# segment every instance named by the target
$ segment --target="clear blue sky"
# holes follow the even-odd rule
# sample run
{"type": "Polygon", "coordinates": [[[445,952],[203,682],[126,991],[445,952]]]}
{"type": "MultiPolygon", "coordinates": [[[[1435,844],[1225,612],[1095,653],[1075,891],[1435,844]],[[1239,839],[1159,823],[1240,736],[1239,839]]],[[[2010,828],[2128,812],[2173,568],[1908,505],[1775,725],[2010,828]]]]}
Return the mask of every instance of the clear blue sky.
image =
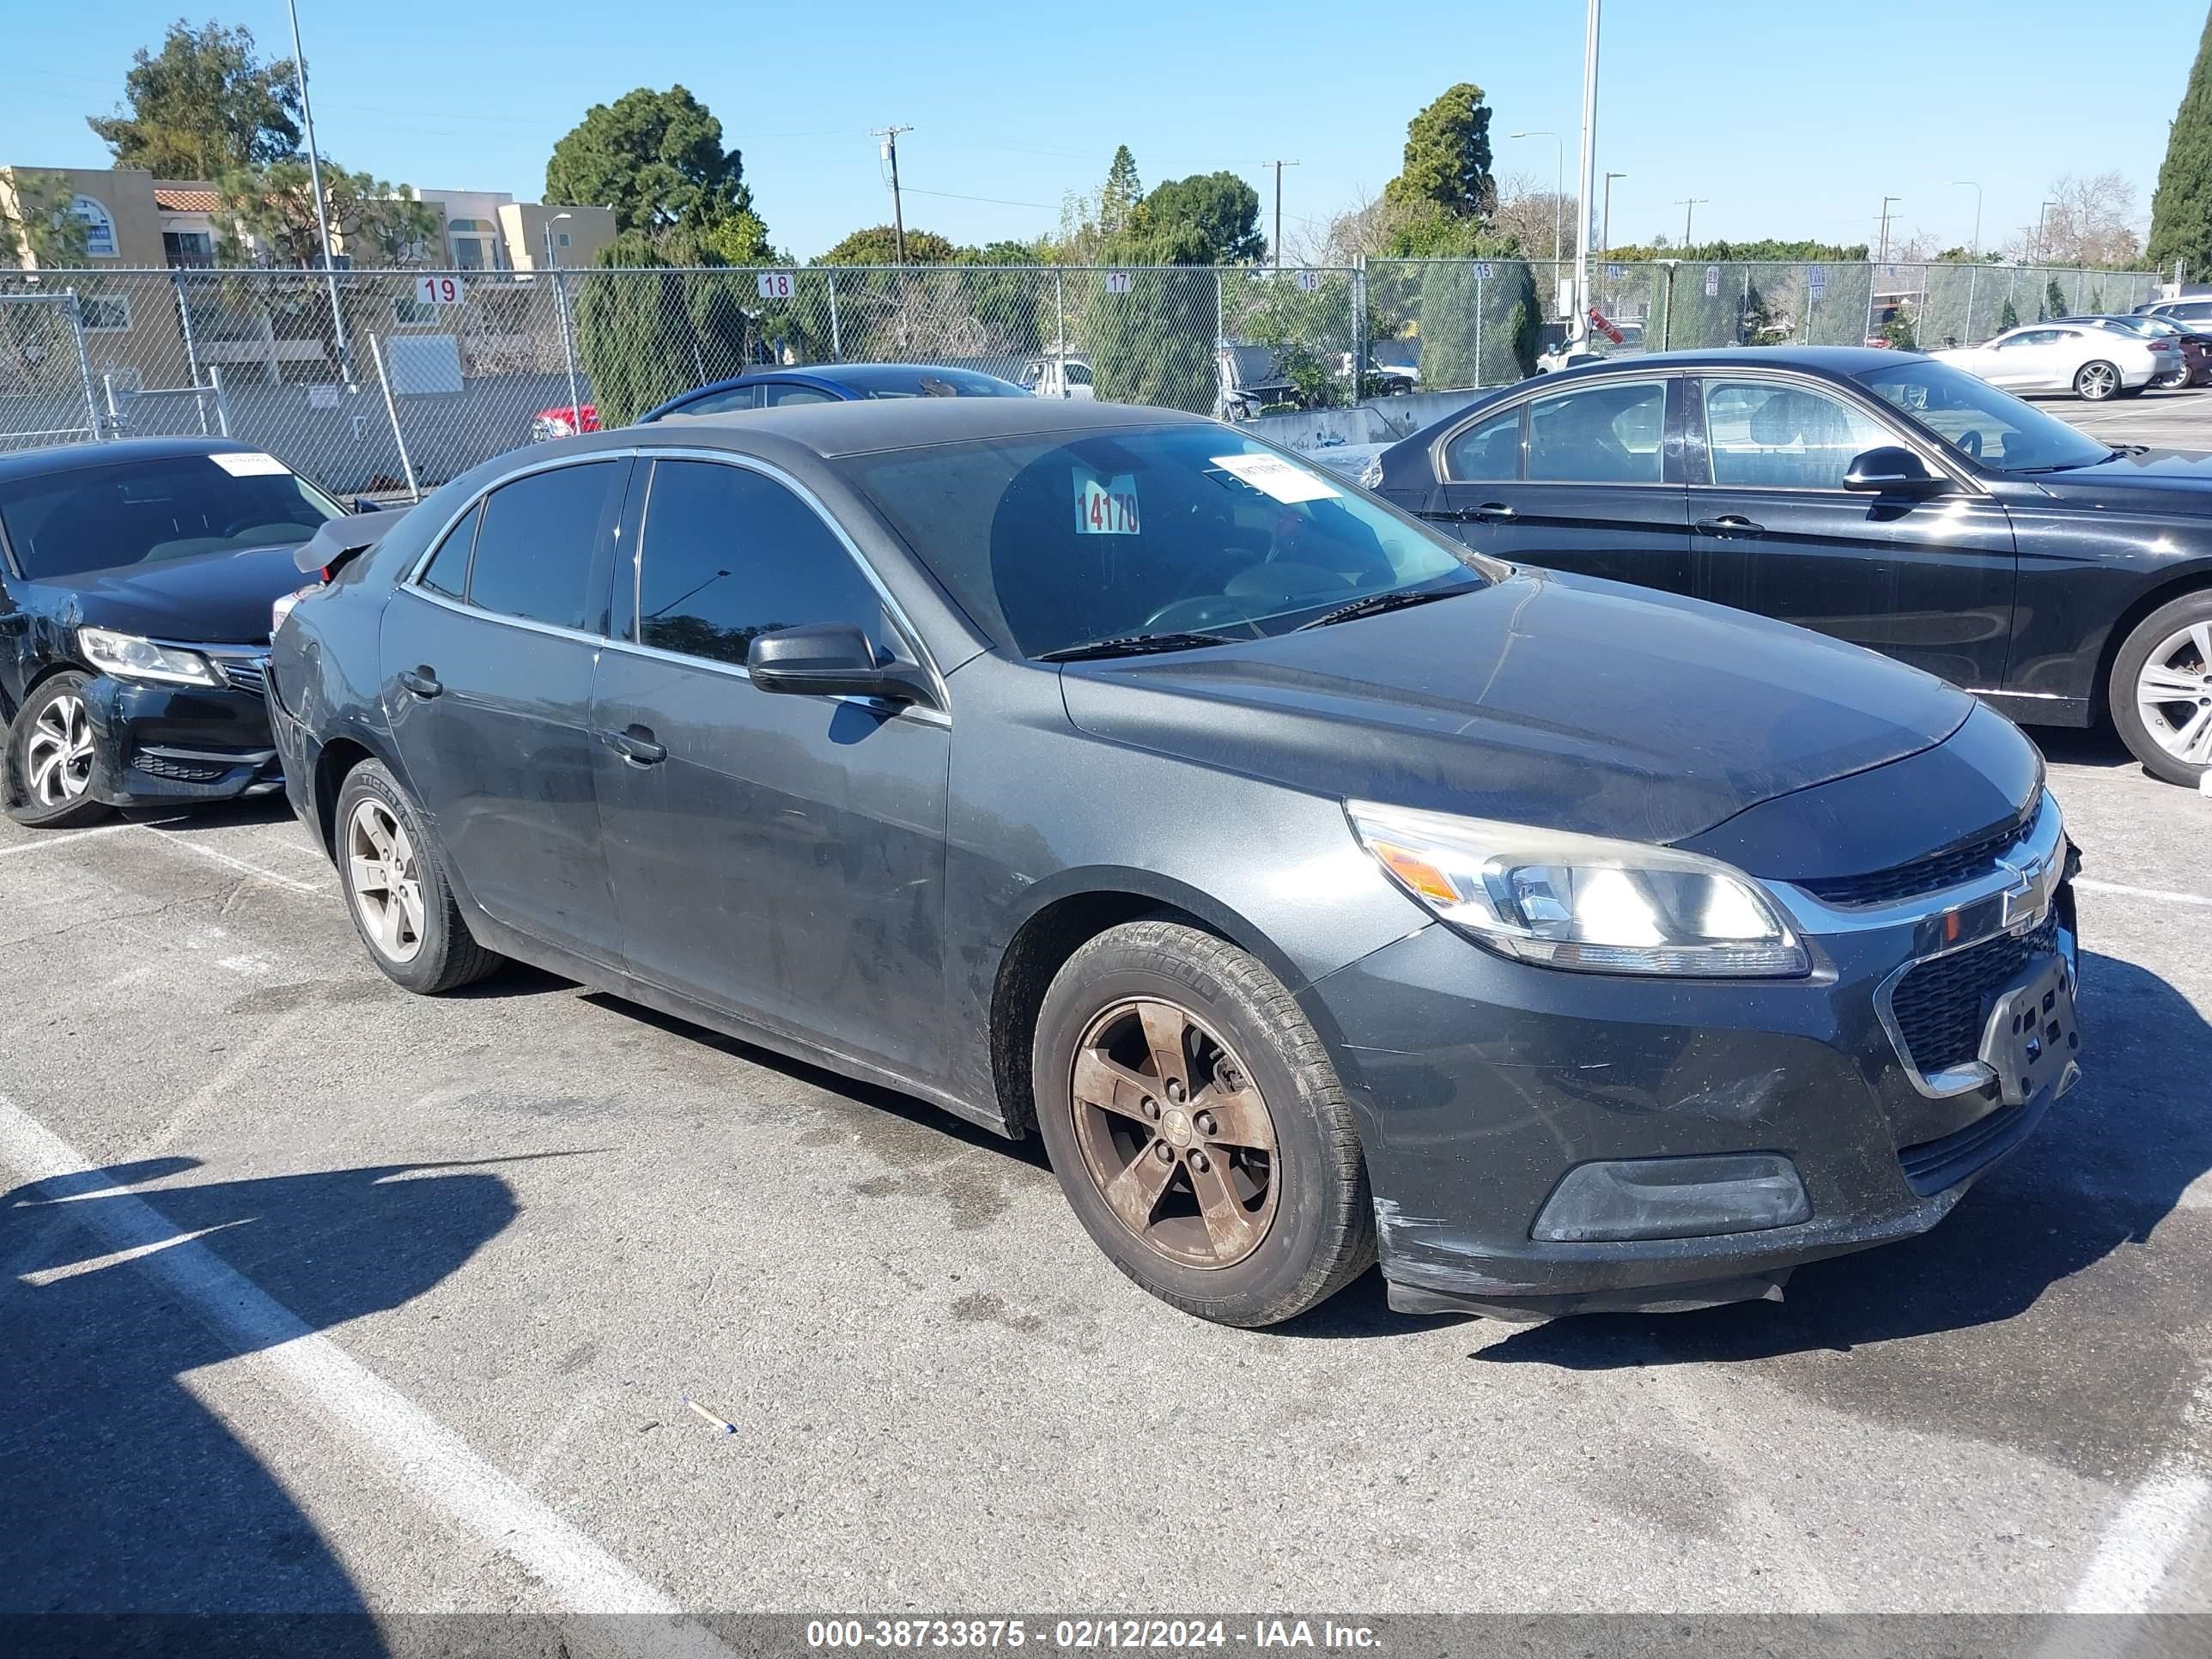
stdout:
{"type": "MultiPolygon", "coordinates": [[[[349,167],[419,186],[500,190],[537,200],[551,145],[588,107],[636,86],[686,85],[722,119],[775,241],[804,258],[855,228],[890,218],[872,127],[912,125],[900,148],[909,222],[967,242],[1027,235],[1054,225],[1063,192],[1095,185],[1120,142],[1133,149],[1145,182],[1225,167],[1270,193],[1261,161],[1286,157],[1285,216],[1317,220],[1394,174],[1409,115],[1455,80],[1481,84],[1494,112],[1499,168],[1550,177],[1552,143],[1505,139],[1516,128],[1562,133],[1571,191],[1580,106],[1582,0],[1396,0],[1374,6],[1279,0],[1264,6],[1105,0],[1070,7],[1003,2],[733,5],[726,0],[443,0],[416,5],[300,0],[322,149],[349,167]]],[[[2046,185],[2059,174],[2118,169],[2137,184],[2142,216],[2205,15],[2202,0],[2134,0],[2106,14],[2075,0],[1931,0],[1899,9],[1613,0],[1607,8],[1600,88],[1599,167],[1628,173],[1613,186],[1613,240],[1680,234],[1683,197],[1698,196],[1697,238],[1769,235],[1872,241],[1883,194],[1899,196],[1899,226],[1963,243],[1972,229],[1974,193],[1949,180],[1983,182],[1984,243],[1995,246],[2035,217],[2046,185]]],[[[290,54],[282,0],[108,0],[67,6],[10,0],[0,162],[100,167],[108,158],[82,118],[115,103],[133,49],[154,43],[180,9],[251,27],[270,57],[290,54]]]]}

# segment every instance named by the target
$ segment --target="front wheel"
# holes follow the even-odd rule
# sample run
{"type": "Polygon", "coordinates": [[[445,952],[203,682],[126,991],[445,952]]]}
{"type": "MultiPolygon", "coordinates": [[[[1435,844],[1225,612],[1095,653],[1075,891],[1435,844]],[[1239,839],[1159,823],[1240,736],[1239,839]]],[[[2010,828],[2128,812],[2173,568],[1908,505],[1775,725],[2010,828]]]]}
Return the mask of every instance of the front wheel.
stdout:
{"type": "Polygon", "coordinates": [[[1033,1041],[1033,1082],[1040,1132],[1065,1195],[1096,1243],[1134,1282],[1176,1308],[1225,1324],[1256,1328],[1291,1318],[1325,1301],[1375,1260],[1372,1206],[1358,1132],[1343,1091],[1322,1042],[1280,981],[1251,955],[1191,926],[1161,920],[1115,927],[1080,947],[1055,976],[1044,998],[1033,1041]]]}
{"type": "Polygon", "coordinates": [[[2119,372],[2112,363],[2100,360],[2084,364],[2078,369],[2073,383],[2076,395],[2086,401],[2105,401],[2115,396],[2121,390],[2122,381],[2119,372]]]}
{"type": "Polygon", "coordinates": [[[2212,589],[2186,594],[2154,612],[2132,630],[2116,655],[2108,689],[2110,710],[2118,735],[2148,772],[2169,782],[2196,786],[2212,766],[2212,589]]]}
{"type": "Polygon", "coordinates": [[[96,747],[86,694],[87,677],[67,671],[43,682],[27,700],[8,730],[5,799],[8,815],[20,823],[36,828],[64,829],[94,823],[108,817],[112,810],[92,797],[89,791],[96,764],[96,747]]]}
{"type": "Polygon", "coordinates": [[[486,977],[504,960],[477,943],[468,928],[437,853],[411,800],[385,767],[373,760],[359,765],[343,780],[335,812],[335,854],[349,914],[370,957],[387,976],[405,988],[423,994],[438,994],[486,977]]]}

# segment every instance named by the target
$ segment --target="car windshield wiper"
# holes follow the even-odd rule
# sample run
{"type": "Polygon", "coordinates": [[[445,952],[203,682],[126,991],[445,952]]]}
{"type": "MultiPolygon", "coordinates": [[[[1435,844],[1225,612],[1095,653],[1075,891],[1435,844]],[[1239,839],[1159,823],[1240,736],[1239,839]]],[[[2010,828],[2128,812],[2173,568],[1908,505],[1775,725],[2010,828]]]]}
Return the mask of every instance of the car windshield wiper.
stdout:
{"type": "Polygon", "coordinates": [[[1403,589],[1366,596],[1349,602],[1299,626],[1297,631],[1317,628],[1455,596],[1475,590],[1480,583],[1466,583],[1442,588],[1403,589]]]}
{"type": "Polygon", "coordinates": [[[1038,653],[1031,660],[1051,663],[1183,650],[1235,642],[1227,636],[1203,632],[1173,631],[1157,633],[1142,633],[1105,639],[1038,653]]]}

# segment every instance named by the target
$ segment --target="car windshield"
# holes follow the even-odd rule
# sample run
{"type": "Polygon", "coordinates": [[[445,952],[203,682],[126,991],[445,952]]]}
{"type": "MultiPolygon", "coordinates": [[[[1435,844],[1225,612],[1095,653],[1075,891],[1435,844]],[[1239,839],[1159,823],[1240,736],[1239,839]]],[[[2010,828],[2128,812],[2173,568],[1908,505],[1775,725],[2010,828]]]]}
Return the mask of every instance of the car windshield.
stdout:
{"type": "Polygon", "coordinates": [[[927,397],[1026,397],[1031,394],[1018,385],[980,372],[945,368],[931,368],[895,375],[872,376],[854,381],[854,388],[865,398],[883,399],[927,397]]]}
{"type": "Polygon", "coordinates": [[[841,464],[967,612],[1000,644],[1031,658],[1141,636],[1176,635],[1188,645],[1275,634],[1383,594],[1455,592],[1487,580],[1462,549],[1304,463],[1212,424],[1192,424],[1018,437],[850,457],[841,464]]]}
{"type": "Polygon", "coordinates": [[[2111,458],[2113,449],[1970,374],[1948,364],[1923,358],[1906,357],[1859,374],[1854,378],[1920,425],[1943,439],[1955,450],[1990,469],[2010,472],[2061,470],[2094,465],[2111,458]]]}
{"type": "Polygon", "coordinates": [[[252,548],[298,545],[324,523],[343,514],[338,504],[264,454],[228,452],[61,471],[0,483],[0,529],[24,578],[40,580],[252,548]]]}

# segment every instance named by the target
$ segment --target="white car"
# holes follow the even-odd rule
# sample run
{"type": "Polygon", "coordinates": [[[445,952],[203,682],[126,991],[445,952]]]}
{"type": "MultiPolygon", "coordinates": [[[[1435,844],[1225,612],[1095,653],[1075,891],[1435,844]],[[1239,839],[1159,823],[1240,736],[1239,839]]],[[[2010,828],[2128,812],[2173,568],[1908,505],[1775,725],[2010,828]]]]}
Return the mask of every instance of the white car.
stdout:
{"type": "Polygon", "coordinates": [[[2179,368],[2179,345],[2138,338],[2094,325],[2038,323],[2006,331],[1979,347],[1939,349],[1929,355],[1970,372],[1990,385],[2017,393],[2071,392],[2081,398],[2098,402],[2118,394],[2136,392],[2179,368]]]}

